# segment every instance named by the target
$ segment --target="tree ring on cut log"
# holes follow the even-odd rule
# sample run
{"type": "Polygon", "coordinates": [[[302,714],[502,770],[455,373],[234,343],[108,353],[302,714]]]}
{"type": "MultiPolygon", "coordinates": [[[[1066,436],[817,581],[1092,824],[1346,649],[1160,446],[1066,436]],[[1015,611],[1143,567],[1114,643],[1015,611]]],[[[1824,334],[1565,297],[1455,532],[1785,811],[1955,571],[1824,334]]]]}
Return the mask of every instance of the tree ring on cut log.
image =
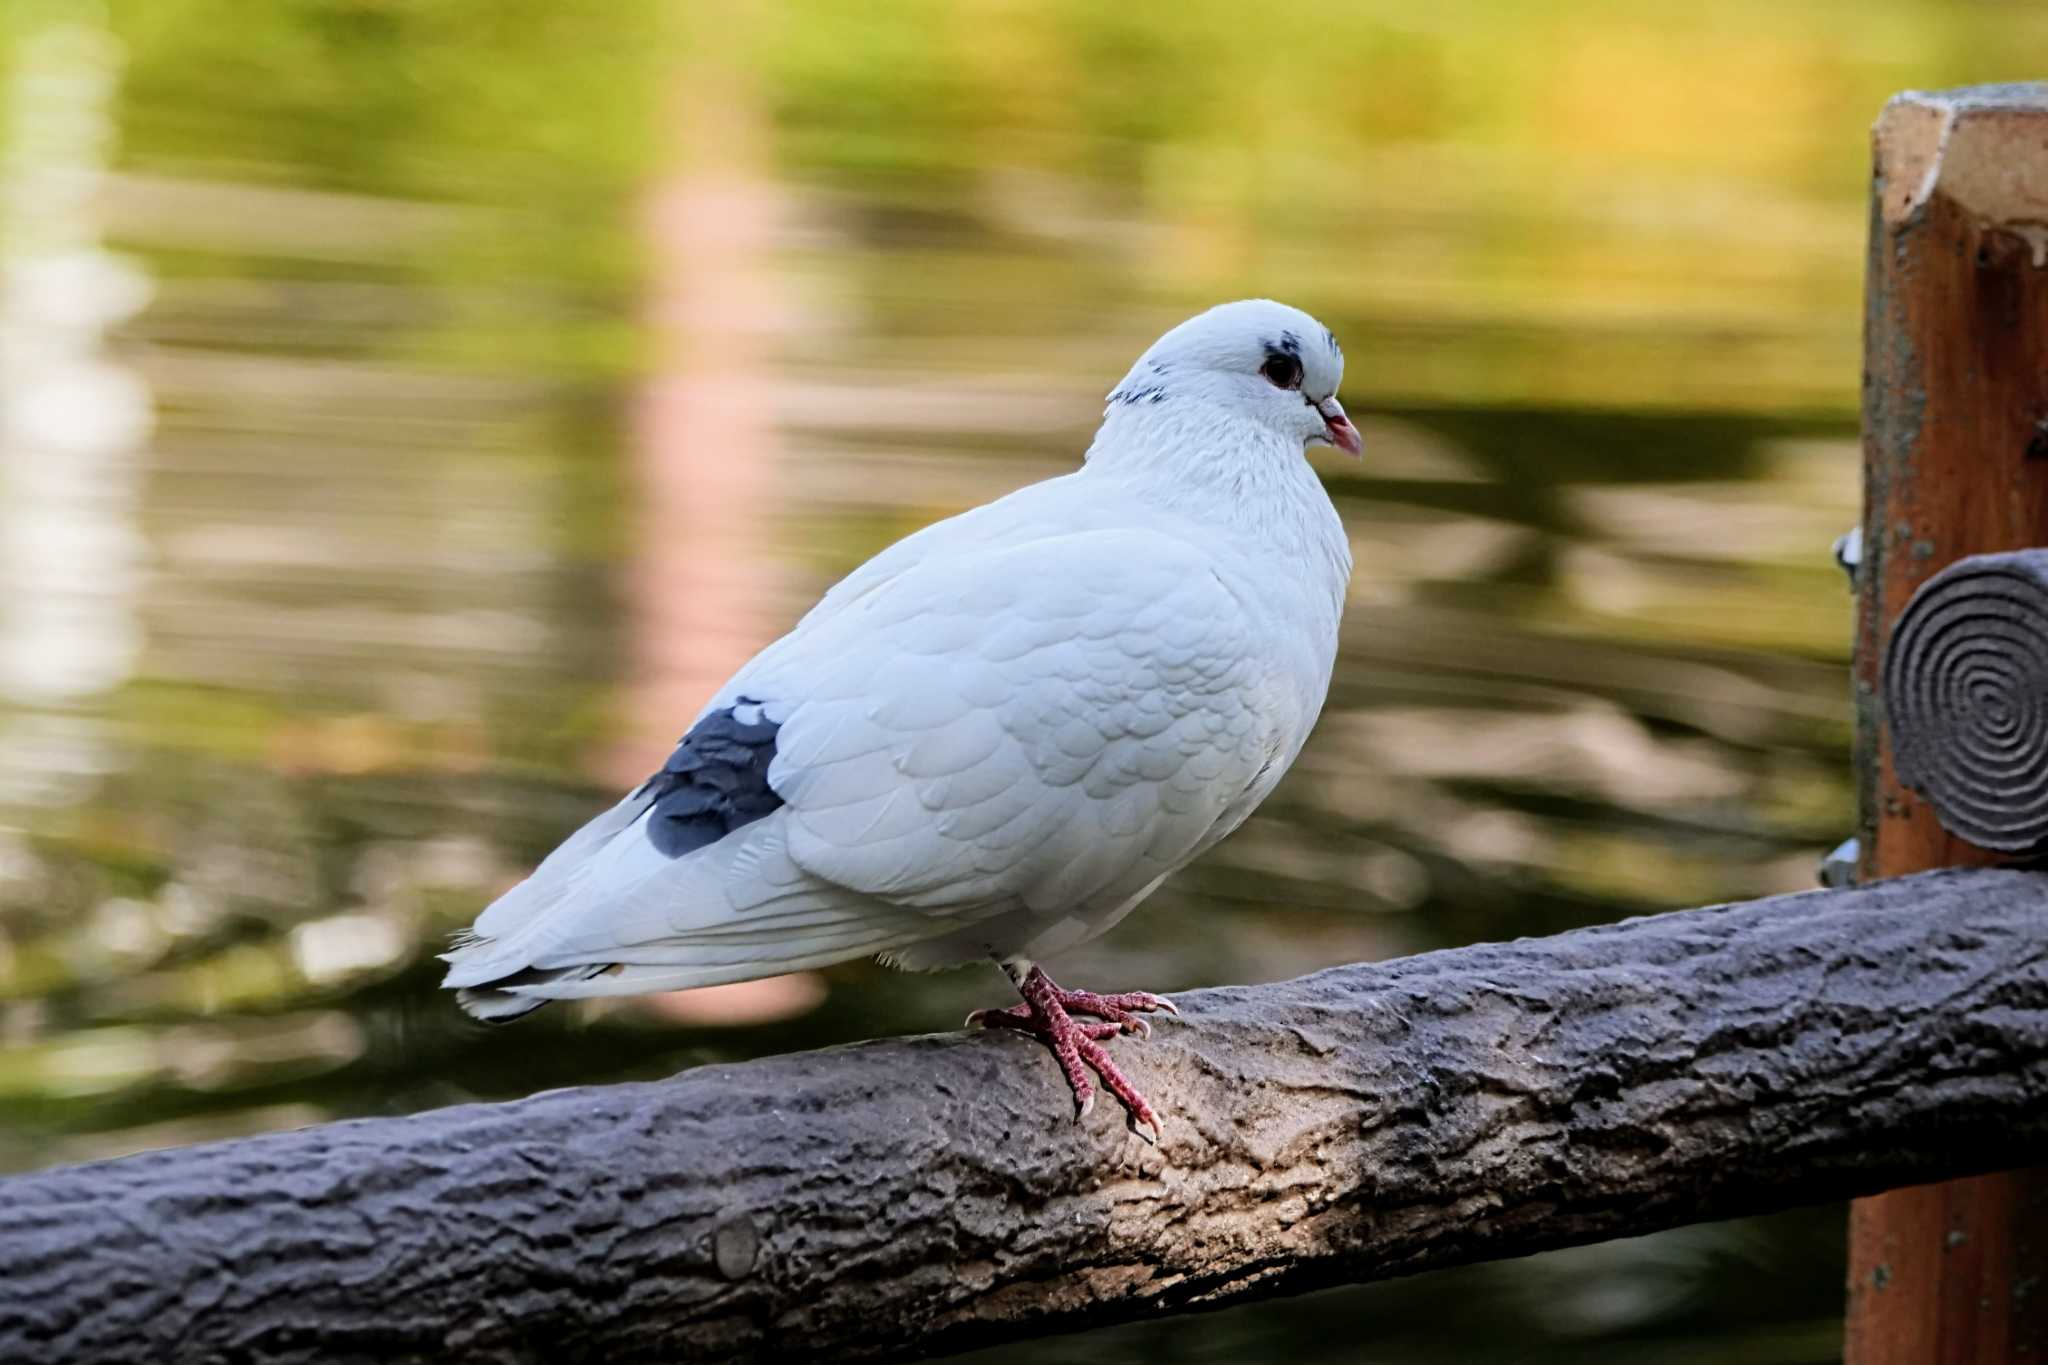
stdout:
{"type": "Polygon", "coordinates": [[[1918,589],[1893,629],[1884,660],[1883,694],[1899,780],[1925,797],[1948,832],[1988,850],[2019,855],[2048,851],[2048,549],[1971,556],[1942,570],[1918,589]]]}

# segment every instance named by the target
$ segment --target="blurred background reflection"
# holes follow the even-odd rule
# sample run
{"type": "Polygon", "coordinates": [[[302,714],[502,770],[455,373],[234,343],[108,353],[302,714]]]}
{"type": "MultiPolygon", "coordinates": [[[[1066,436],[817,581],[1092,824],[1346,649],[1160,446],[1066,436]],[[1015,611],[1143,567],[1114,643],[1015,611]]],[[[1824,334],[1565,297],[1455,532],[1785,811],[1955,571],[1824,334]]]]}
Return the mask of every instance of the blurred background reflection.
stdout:
{"type": "MultiPolygon", "coordinates": [[[[564,6],[536,0],[10,0],[0,11],[0,1170],[954,1025],[993,975],[898,976],[867,964],[715,991],[551,1010],[510,1033],[469,1025],[433,987],[443,937],[665,752],[708,691],[837,576],[905,531],[1075,462],[1110,383],[1164,326],[1215,300],[1266,293],[1314,310],[1344,338],[1366,463],[1325,468],[1360,565],[1334,694],[1320,733],[1265,813],[1111,936],[1064,961],[1063,977],[1184,989],[1801,887],[1849,821],[1846,595],[1827,545],[1859,515],[1855,433],[1867,124],[1892,90],[2013,76],[2012,54],[2048,52],[2048,11],[1991,0],[1856,4],[1302,0],[1280,15],[1207,0],[1157,6],[1014,0],[564,6]]],[[[1838,1350],[1840,1211],[1816,1210],[1043,1345],[1042,1362],[1129,1347],[1169,1359],[1826,1361],[1838,1350]]]]}

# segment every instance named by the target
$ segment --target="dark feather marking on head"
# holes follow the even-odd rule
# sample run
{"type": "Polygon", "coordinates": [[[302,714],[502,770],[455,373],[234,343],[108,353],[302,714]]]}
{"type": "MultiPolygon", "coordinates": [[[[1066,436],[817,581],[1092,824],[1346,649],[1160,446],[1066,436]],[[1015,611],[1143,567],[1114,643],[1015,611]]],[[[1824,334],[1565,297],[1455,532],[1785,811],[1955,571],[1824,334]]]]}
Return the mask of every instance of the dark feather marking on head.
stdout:
{"type": "Polygon", "coordinates": [[[658,851],[672,859],[710,845],[736,829],[768,815],[785,803],[767,784],[780,724],[767,719],[758,700],[740,697],[734,705],[709,714],[690,730],[660,771],[634,794],[652,800],[645,822],[646,833],[658,851]]]}
{"type": "Polygon", "coordinates": [[[1343,353],[1334,333],[1326,329],[1325,334],[1326,342],[1332,352],[1341,359],[1343,353]]]}
{"type": "Polygon", "coordinates": [[[1276,347],[1274,343],[1266,343],[1268,350],[1277,349],[1298,358],[1302,349],[1299,335],[1290,330],[1283,330],[1280,335],[1280,339],[1276,347]]]}
{"type": "Polygon", "coordinates": [[[1145,401],[1156,403],[1163,401],[1166,395],[1165,387],[1157,385],[1149,385],[1136,388],[1119,387],[1109,395],[1108,402],[1130,405],[1145,401]]]}

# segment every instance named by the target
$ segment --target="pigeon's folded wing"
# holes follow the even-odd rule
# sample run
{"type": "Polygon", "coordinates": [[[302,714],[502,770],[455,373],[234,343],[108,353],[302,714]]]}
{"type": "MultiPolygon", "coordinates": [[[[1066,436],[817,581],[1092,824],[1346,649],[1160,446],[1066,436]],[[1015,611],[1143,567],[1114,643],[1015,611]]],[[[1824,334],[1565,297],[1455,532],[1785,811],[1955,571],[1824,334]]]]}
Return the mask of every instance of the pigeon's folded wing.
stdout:
{"type": "Polygon", "coordinates": [[[592,823],[479,921],[480,943],[449,979],[492,979],[508,966],[547,969],[626,963],[623,975],[547,985],[547,995],[584,995],[731,979],[901,948],[1004,914],[1052,913],[1132,895],[1187,860],[1276,755],[1272,665],[1249,646],[1254,623],[1205,558],[1185,542],[1157,532],[1096,530],[919,559],[831,613],[816,614],[736,676],[712,706],[754,708],[777,723],[766,778],[781,807],[679,857],[649,833],[654,804],[643,791],[592,823]]]}

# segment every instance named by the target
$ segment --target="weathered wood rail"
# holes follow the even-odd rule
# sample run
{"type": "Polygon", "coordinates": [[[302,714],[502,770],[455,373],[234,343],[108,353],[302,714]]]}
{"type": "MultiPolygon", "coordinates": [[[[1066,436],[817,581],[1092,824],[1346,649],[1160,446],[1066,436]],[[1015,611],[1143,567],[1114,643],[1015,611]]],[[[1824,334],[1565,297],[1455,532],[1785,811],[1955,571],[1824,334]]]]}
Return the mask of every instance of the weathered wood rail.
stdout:
{"type": "Polygon", "coordinates": [[[1970,869],[1695,911],[1178,997],[1185,1018],[1115,1048],[1167,1117],[1162,1147],[1139,1140],[1108,1105],[1075,1126],[1052,1060],[1023,1038],[963,1033],[894,1040],[691,1071],[666,1082],[555,1091],[521,1101],[354,1122],[44,1172],[0,1182],[0,1360],[40,1362],[634,1362],[899,1358],[1580,1243],[2006,1166],[2038,1154],[2048,1136],[2048,874],[1970,869]]]}

